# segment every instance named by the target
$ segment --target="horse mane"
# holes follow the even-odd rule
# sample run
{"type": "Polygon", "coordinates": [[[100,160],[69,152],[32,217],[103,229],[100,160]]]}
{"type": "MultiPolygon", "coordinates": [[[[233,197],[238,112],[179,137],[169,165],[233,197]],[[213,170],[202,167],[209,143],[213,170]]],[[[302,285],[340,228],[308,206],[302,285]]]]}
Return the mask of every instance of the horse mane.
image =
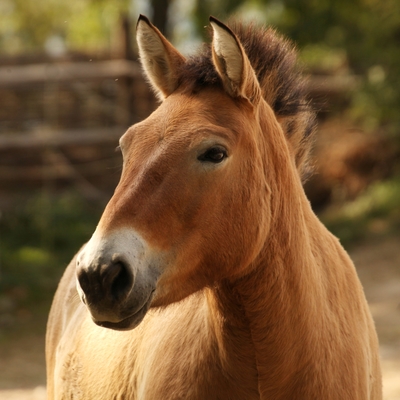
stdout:
{"type": "MultiPolygon", "coordinates": [[[[263,97],[273,110],[282,127],[288,141],[295,155],[296,166],[303,181],[310,175],[309,156],[312,145],[315,128],[315,113],[307,97],[306,79],[297,63],[297,53],[293,44],[288,40],[277,34],[274,29],[262,27],[255,24],[243,24],[232,19],[228,24],[239,39],[246,53],[255,72],[262,90],[263,97]]],[[[187,84],[194,85],[193,90],[198,90],[206,86],[223,86],[212,62],[211,49],[210,44],[205,44],[198,54],[191,56],[183,66],[179,78],[187,84]]]]}

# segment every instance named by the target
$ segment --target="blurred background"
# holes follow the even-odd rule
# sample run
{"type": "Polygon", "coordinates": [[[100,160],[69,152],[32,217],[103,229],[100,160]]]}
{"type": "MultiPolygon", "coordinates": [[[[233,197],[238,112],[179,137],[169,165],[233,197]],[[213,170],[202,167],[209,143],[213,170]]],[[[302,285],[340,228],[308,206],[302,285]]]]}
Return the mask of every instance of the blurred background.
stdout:
{"type": "Polygon", "coordinates": [[[327,227],[336,234],[354,259],[375,319],[381,344],[386,399],[400,400],[400,2],[395,0],[195,0],[0,0],[0,372],[0,399],[45,399],[44,332],[50,303],[61,275],[72,256],[91,235],[102,212],[118,181],[121,170],[121,157],[114,150],[122,133],[132,124],[146,117],[157,105],[141,74],[134,37],[138,13],[146,14],[185,55],[195,52],[201,42],[208,39],[206,27],[210,14],[223,20],[232,15],[272,26],[297,43],[300,62],[308,74],[310,99],[318,111],[319,126],[314,151],[315,174],[304,186],[313,207],[327,227]]]}

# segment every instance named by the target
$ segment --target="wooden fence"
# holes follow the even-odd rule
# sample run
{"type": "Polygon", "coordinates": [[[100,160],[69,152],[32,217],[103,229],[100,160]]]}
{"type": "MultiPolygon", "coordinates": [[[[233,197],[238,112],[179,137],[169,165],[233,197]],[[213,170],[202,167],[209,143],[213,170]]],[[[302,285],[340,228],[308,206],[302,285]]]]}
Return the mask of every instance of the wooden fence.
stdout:
{"type": "Polygon", "coordinates": [[[114,187],[119,177],[121,160],[120,155],[114,152],[118,139],[130,125],[146,117],[155,107],[155,100],[142,77],[140,67],[137,62],[121,59],[98,61],[53,63],[39,63],[32,65],[11,65],[0,67],[0,202],[14,193],[30,191],[49,185],[57,189],[73,185],[86,197],[93,199],[107,197],[114,187]]]}
{"type": "MultiPolygon", "coordinates": [[[[89,199],[101,199],[109,196],[119,179],[121,162],[120,155],[114,151],[119,138],[130,125],[147,117],[157,104],[141,74],[140,67],[137,62],[124,59],[93,61],[87,55],[87,61],[50,63],[46,62],[24,65],[8,65],[0,67],[0,204],[15,193],[31,191],[50,186],[55,190],[73,186],[89,199]]],[[[357,85],[355,77],[327,76],[310,79],[309,89],[311,96],[318,104],[323,113],[326,105],[343,101],[346,93],[357,85]]]]}

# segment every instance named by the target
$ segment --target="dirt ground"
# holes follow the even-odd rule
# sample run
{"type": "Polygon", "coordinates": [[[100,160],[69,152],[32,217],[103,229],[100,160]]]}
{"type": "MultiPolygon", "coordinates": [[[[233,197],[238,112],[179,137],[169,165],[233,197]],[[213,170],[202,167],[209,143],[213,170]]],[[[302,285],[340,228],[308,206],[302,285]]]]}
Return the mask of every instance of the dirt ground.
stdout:
{"type": "Polygon", "coordinates": [[[350,252],[358,271],[359,276],[363,284],[367,299],[374,318],[380,342],[380,346],[383,374],[384,400],[400,400],[400,237],[396,237],[386,240],[381,240],[377,242],[367,242],[350,252]]]}
{"type": "MultiPolygon", "coordinates": [[[[376,325],[380,340],[384,387],[384,400],[400,400],[400,237],[393,237],[374,241],[369,241],[355,247],[350,253],[357,267],[359,275],[364,287],[376,325]]],[[[42,400],[46,399],[45,384],[44,342],[43,330],[44,321],[40,321],[42,328],[29,330],[29,324],[24,332],[19,332],[10,340],[0,342],[0,400],[42,400]]]]}

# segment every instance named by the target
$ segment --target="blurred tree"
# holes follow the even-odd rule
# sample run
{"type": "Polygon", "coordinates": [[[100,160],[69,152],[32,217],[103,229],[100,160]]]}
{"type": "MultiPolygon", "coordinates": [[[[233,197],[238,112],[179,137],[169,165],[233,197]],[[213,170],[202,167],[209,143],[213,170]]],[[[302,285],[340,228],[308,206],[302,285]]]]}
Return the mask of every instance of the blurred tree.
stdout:
{"type": "Polygon", "coordinates": [[[312,44],[327,46],[332,50],[344,49],[350,70],[363,78],[363,90],[355,94],[353,99],[352,116],[363,120],[366,129],[372,130],[383,125],[399,136],[400,116],[397,111],[400,105],[400,2],[396,0],[355,0],[351,1],[343,0],[283,0],[284,8],[278,27],[302,47],[312,44]]]}
{"type": "Polygon", "coordinates": [[[210,14],[223,19],[234,12],[241,17],[255,19],[259,22],[273,25],[281,32],[295,41],[303,52],[304,59],[331,69],[343,65],[362,79],[362,89],[354,94],[352,106],[349,112],[351,117],[364,124],[365,129],[374,130],[379,126],[385,126],[387,131],[400,138],[400,115],[398,111],[400,104],[400,0],[352,0],[236,0],[196,0],[194,18],[199,36],[204,34],[204,26],[210,14]]]}
{"type": "MultiPolygon", "coordinates": [[[[383,125],[400,137],[400,116],[398,112],[400,105],[400,0],[394,0],[293,0],[192,0],[192,10],[189,16],[196,27],[198,36],[206,34],[204,28],[210,14],[222,19],[235,12],[243,18],[250,17],[274,26],[298,43],[306,60],[332,67],[338,64],[346,65],[354,73],[363,78],[363,89],[354,95],[351,116],[362,121],[367,129],[373,130],[383,125]]],[[[144,6],[153,8],[153,22],[165,33],[169,33],[167,27],[168,12],[174,4],[173,14],[181,13],[183,0],[135,0],[72,0],[61,2],[57,0],[0,0],[0,11],[2,22],[0,29],[0,52],[15,53],[41,49],[52,36],[60,37],[69,48],[83,50],[112,49],[115,43],[113,38],[121,13],[129,14],[132,9],[139,13],[144,6]]],[[[179,21],[179,16],[174,15],[174,22],[179,21]]]]}
{"type": "Polygon", "coordinates": [[[158,28],[163,34],[167,34],[168,13],[168,9],[171,2],[170,0],[151,0],[151,2],[153,10],[153,16],[152,21],[154,25],[158,27],[158,28]]]}
{"type": "Polygon", "coordinates": [[[60,32],[64,30],[64,20],[69,14],[69,4],[64,2],[59,2],[55,0],[44,0],[39,2],[32,0],[3,0],[1,6],[2,24],[0,30],[0,45],[2,51],[11,52],[17,52],[36,48],[43,45],[50,32],[60,32]]]}
{"type": "Polygon", "coordinates": [[[203,27],[207,22],[210,15],[214,16],[221,19],[224,19],[228,16],[236,11],[239,7],[241,5],[248,2],[245,0],[217,0],[219,1],[211,0],[196,0],[196,4],[193,11],[194,20],[198,28],[199,33],[203,35],[205,34],[203,27]]]}
{"type": "Polygon", "coordinates": [[[11,54],[44,50],[46,43],[53,35],[61,37],[71,49],[89,49],[106,48],[112,46],[112,36],[121,14],[128,12],[130,0],[113,1],[109,0],[70,0],[66,3],[55,0],[2,0],[0,4],[0,12],[2,16],[2,24],[0,24],[0,52],[11,54]]]}

